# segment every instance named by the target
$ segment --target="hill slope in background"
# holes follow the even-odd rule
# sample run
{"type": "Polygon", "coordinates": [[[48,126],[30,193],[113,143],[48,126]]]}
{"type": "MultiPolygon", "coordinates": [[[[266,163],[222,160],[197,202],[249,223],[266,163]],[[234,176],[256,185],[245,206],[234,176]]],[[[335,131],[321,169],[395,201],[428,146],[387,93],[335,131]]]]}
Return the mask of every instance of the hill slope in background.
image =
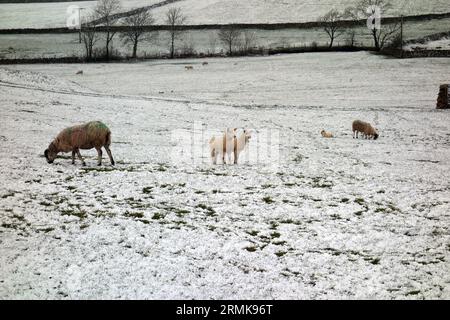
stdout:
{"type": "MultiPolygon", "coordinates": [[[[301,22],[314,21],[332,8],[343,9],[348,6],[356,4],[357,0],[337,0],[332,2],[328,0],[306,1],[292,0],[249,0],[245,1],[237,0],[181,0],[176,3],[153,10],[157,23],[163,23],[165,12],[171,7],[181,7],[188,19],[187,24],[245,23],[266,23],[289,22],[301,22]]],[[[65,26],[67,6],[77,4],[82,7],[91,8],[95,5],[96,1],[83,1],[81,2],[71,2],[22,4],[2,4],[0,12],[0,29],[19,28],[42,28],[61,27],[65,26]]],[[[426,2],[415,0],[393,0],[394,8],[391,15],[403,15],[434,13],[440,13],[450,11],[447,0],[431,0],[426,2]]],[[[122,2],[124,12],[136,7],[142,7],[163,1],[161,0],[131,0],[122,2]]]]}

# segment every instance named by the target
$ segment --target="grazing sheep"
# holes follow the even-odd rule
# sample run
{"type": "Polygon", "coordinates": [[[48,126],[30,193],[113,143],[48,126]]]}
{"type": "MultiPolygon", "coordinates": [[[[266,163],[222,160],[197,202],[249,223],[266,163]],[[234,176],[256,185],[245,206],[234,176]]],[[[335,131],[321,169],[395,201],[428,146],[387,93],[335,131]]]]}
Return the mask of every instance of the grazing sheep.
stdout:
{"type": "Polygon", "coordinates": [[[86,166],[85,162],[80,153],[80,149],[88,150],[94,148],[97,150],[98,156],[98,165],[100,166],[102,162],[102,152],[101,148],[104,147],[106,150],[112,165],[115,165],[110,149],[111,139],[111,131],[106,125],[98,121],[88,122],[88,123],[67,128],[60,132],[56,138],[51,143],[44,153],[48,163],[53,163],[59,152],[72,152],[72,164],[75,164],[75,153],[82,162],[83,166],[86,166]]]}
{"type": "Polygon", "coordinates": [[[188,70],[192,70],[195,68],[192,66],[185,66],[185,69],[188,70]]]}
{"type": "Polygon", "coordinates": [[[353,138],[358,138],[358,133],[362,133],[364,138],[368,139],[369,137],[369,139],[373,137],[375,141],[379,136],[377,129],[375,128],[370,124],[359,120],[355,120],[352,125],[353,134],[353,138]]]}
{"type": "Polygon", "coordinates": [[[246,129],[243,129],[242,133],[238,135],[237,134],[237,129],[234,129],[234,130],[236,137],[234,140],[234,164],[238,164],[239,155],[245,148],[249,143],[250,140],[252,136],[250,131],[246,129]]]}
{"type": "Polygon", "coordinates": [[[231,163],[231,154],[234,150],[234,141],[236,137],[233,129],[227,128],[224,134],[221,136],[211,138],[209,142],[211,158],[214,165],[217,164],[217,156],[221,154],[222,158],[223,164],[226,164],[225,155],[229,156],[228,157],[228,162],[231,163]]]}
{"type": "Polygon", "coordinates": [[[333,134],[329,132],[327,132],[324,130],[322,130],[321,133],[322,137],[327,138],[333,138],[333,134]]]}

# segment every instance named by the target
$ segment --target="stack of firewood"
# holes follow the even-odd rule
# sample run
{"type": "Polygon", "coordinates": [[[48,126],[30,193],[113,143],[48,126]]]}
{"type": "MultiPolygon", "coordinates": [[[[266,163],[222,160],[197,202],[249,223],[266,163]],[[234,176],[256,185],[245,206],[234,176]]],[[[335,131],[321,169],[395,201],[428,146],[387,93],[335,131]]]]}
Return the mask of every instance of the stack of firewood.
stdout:
{"type": "Polygon", "coordinates": [[[450,91],[449,89],[450,85],[448,84],[443,84],[445,85],[441,85],[437,102],[437,109],[449,109],[450,107],[450,91]]]}

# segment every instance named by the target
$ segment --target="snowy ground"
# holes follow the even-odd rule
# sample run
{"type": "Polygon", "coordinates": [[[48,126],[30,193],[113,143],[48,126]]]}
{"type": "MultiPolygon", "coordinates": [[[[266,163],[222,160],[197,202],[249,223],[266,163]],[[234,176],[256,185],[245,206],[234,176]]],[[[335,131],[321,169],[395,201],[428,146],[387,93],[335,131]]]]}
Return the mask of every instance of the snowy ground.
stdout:
{"type": "Polygon", "coordinates": [[[446,38],[443,38],[443,39],[431,41],[424,43],[413,43],[406,46],[405,50],[450,50],[450,39],[446,38]]]}
{"type": "MultiPolygon", "coordinates": [[[[0,68],[0,94],[2,101],[0,112],[0,163],[2,184],[0,188],[0,298],[290,298],[413,298],[450,298],[449,257],[450,194],[449,165],[450,147],[449,112],[434,110],[438,82],[449,82],[450,66],[446,59],[388,60],[364,53],[346,54],[295,55],[252,59],[212,59],[204,69],[196,65],[194,71],[185,71],[183,66],[191,62],[94,65],[82,66],[86,74],[78,79],[72,76],[80,65],[40,65],[0,68]],[[230,126],[251,127],[257,130],[252,144],[265,129],[280,133],[280,159],[276,168],[246,160],[239,166],[210,166],[205,152],[194,155],[200,161],[194,164],[182,163],[171,156],[177,141],[170,138],[180,128],[188,131],[200,125],[209,130],[230,126]],[[54,165],[48,165],[42,155],[47,144],[65,126],[99,118],[109,125],[113,133],[112,151],[118,166],[95,167],[95,151],[84,151],[89,167],[72,166],[68,157],[58,158],[54,165]],[[381,136],[377,141],[355,140],[350,136],[351,121],[356,118],[370,121],[380,128],[381,136]],[[336,134],[336,139],[323,140],[319,133],[322,127],[336,134]]],[[[206,145],[208,134],[200,139],[206,145]]]]}

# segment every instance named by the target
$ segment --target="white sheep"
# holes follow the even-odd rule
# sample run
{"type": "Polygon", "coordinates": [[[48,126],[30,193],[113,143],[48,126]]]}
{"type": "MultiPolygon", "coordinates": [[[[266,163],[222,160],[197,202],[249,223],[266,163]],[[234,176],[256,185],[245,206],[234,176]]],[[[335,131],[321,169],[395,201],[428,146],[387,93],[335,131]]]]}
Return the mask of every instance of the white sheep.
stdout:
{"type": "Polygon", "coordinates": [[[250,131],[246,129],[243,129],[241,133],[237,134],[238,129],[234,129],[234,132],[236,137],[234,147],[234,164],[238,164],[239,155],[245,148],[249,143],[250,140],[252,136],[250,131]]]}
{"type": "Polygon", "coordinates": [[[217,164],[217,158],[220,154],[222,157],[223,164],[226,164],[225,155],[227,155],[229,164],[231,161],[231,155],[234,151],[235,140],[236,136],[233,129],[227,128],[224,134],[220,136],[215,136],[211,138],[209,142],[210,150],[210,154],[214,165],[217,164]]]}

